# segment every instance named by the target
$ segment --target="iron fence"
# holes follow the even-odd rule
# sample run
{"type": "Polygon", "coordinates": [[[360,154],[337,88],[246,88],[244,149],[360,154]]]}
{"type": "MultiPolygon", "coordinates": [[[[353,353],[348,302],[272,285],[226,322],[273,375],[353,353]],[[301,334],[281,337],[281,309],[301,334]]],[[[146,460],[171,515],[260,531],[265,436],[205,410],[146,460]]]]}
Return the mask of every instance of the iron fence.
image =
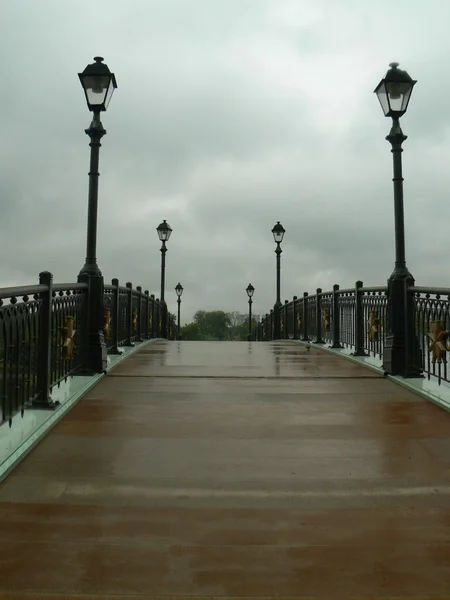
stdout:
{"type": "Polygon", "coordinates": [[[415,286],[409,288],[408,292],[412,295],[414,306],[414,334],[416,338],[416,346],[418,350],[413,358],[415,365],[423,370],[428,379],[435,379],[439,384],[443,381],[449,382],[447,353],[450,349],[450,288],[428,288],[415,286]]]}
{"type": "Polygon", "coordinates": [[[42,295],[48,289],[43,285],[16,288],[0,289],[0,380],[2,399],[2,423],[11,419],[13,414],[23,410],[29,399],[35,399],[38,394],[38,374],[37,370],[38,342],[40,331],[40,315],[42,303],[42,295]]]}
{"type": "MultiPolygon", "coordinates": [[[[353,351],[354,355],[371,355],[375,357],[382,358],[386,329],[387,295],[387,287],[370,287],[364,288],[362,282],[356,282],[355,288],[340,290],[338,285],[333,286],[333,290],[323,292],[319,287],[313,295],[305,293],[298,299],[295,295],[292,301],[286,301],[280,310],[282,311],[281,320],[282,324],[281,337],[287,339],[298,339],[316,344],[325,344],[334,348],[347,348],[353,351]]],[[[273,339],[273,328],[269,325],[273,322],[272,311],[261,320],[255,334],[255,339],[268,341],[273,339]]]]}
{"type": "MultiPolygon", "coordinates": [[[[305,293],[299,298],[295,297],[281,307],[281,321],[287,325],[282,329],[281,337],[287,339],[298,339],[318,344],[325,344],[334,348],[346,348],[352,350],[352,354],[358,356],[371,356],[382,360],[387,335],[388,291],[387,286],[364,287],[362,282],[357,281],[354,288],[340,290],[338,285],[334,286],[332,291],[322,292],[319,288],[313,296],[305,293]]],[[[415,372],[422,372],[429,379],[435,379],[439,384],[443,381],[450,383],[450,374],[448,366],[448,352],[450,352],[450,288],[432,288],[414,286],[404,288],[410,302],[414,330],[406,334],[414,336],[414,344],[407,344],[408,348],[415,348],[408,360],[413,366],[415,372]]],[[[255,332],[254,339],[262,341],[273,341],[273,311],[263,317],[255,332]]],[[[410,311],[405,320],[411,316],[410,311]]]]}
{"type": "MultiPolygon", "coordinates": [[[[13,415],[23,412],[29,406],[53,409],[56,405],[51,398],[52,389],[71,376],[82,373],[85,366],[83,350],[88,342],[89,296],[90,284],[85,282],[54,284],[51,273],[42,272],[39,285],[7,288],[0,288],[0,367],[1,423],[8,422],[11,426],[13,415]]],[[[159,300],[138,286],[135,290],[130,283],[123,288],[115,278],[110,285],[105,285],[103,296],[104,317],[103,330],[106,348],[110,354],[121,353],[121,347],[161,336],[161,312],[159,300]]],[[[169,339],[175,339],[176,328],[173,315],[169,314],[169,339]]]]}

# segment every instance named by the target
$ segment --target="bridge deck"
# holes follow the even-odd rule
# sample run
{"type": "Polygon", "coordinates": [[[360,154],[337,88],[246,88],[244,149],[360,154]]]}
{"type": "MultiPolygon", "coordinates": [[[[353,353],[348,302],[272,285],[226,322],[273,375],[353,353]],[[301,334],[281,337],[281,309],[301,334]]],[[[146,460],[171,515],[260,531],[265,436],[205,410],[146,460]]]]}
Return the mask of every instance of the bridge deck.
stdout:
{"type": "Polygon", "coordinates": [[[245,343],[159,342],[145,347],[115,369],[73,410],[0,486],[0,597],[45,599],[64,598],[119,598],[182,595],[233,597],[281,596],[335,598],[381,596],[438,598],[449,595],[450,580],[450,415],[367,369],[313,348],[310,353],[296,343],[245,343]]]}

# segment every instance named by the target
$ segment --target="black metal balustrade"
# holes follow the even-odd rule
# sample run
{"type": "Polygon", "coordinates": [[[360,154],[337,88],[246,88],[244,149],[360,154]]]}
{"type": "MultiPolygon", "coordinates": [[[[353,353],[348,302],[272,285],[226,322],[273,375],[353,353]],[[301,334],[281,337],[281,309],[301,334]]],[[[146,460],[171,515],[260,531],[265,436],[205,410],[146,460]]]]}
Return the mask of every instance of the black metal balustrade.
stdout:
{"type": "Polygon", "coordinates": [[[442,381],[450,381],[448,370],[447,354],[450,350],[450,288],[429,288],[413,286],[407,290],[412,295],[415,309],[414,320],[414,330],[411,334],[415,336],[419,351],[411,353],[410,359],[413,366],[423,369],[429,379],[432,377],[437,379],[438,383],[442,381]]]}
{"type": "MultiPolygon", "coordinates": [[[[1,422],[9,421],[10,425],[13,416],[19,412],[23,415],[25,408],[30,407],[54,409],[56,405],[51,398],[52,389],[71,376],[82,373],[86,366],[86,348],[89,332],[89,283],[53,283],[51,274],[43,271],[40,275],[40,285],[6,288],[0,288],[0,366],[1,422]]],[[[161,322],[154,316],[160,313],[159,300],[139,287],[134,290],[130,283],[121,288],[117,279],[112,279],[112,285],[104,285],[104,337],[109,354],[119,354],[122,347],[161,336],[161,322]]],[[[176,339],[174,316],[170,315],[169,327],[170,339],[176,339]]]]}
{"type": "MultiPolygon", "coordinates": [[[[340,290],[336,284],[332,291],[322,292],[319,288],[313,296],[306,293],[281,306],[281,323],[286,322],[286,329],[281,331],[280,339],[298,339],[337,348],[351,349],[354,356],[371,356],[383,360],[383,353],[388,327],[387,319],[388,299],[386,286],[374,287],[364,287],[362,282],[357,281],[354,288],[340,290]]],[[[412,368],[412,372],[422,372],[429,379],[450,382],[447,353],[450,352],[450,288],[429,288],[413,286],[405,286],[405,291],[414,314],[405,316],[406,322],[414,323],[413,328],[407,328],[406,350],[408,354],[405,364],[412,368]]],[[[261,341],[273,341],[273,315],[266,314],[258,325],[254,338],[261,341]]]]}

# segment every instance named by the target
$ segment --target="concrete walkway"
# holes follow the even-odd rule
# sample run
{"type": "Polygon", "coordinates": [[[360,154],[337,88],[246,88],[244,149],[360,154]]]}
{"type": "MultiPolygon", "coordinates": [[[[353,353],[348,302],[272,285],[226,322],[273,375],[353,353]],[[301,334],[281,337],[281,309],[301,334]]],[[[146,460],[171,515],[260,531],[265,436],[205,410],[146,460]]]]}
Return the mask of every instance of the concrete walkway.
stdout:
{"type": "Polygon", "coordinates": [[[210,597],[415,598],[444,598],[450,594],[450,414],[367,369],[313,347],[310,352],[296,343],[198,342],[159,342],[142,349],[119,365],[74,408],[0,486],[0,598],[97,600],[101,598],[210,597]]]}

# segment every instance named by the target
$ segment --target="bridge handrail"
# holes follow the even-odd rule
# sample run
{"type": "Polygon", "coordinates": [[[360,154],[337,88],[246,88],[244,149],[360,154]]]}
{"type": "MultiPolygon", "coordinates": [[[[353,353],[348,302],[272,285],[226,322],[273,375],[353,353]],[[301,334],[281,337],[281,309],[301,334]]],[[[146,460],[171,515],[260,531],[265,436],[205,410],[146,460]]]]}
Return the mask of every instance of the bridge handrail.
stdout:
{"type": "Polygon", "coordinates": [[[8,287],[0,288],[0,299],[10,298],[14,298],[27,296],[31,296],[48,291],[48,285],[39,285],[24,286],[20,286],[8,287]]]}
{"type": "MultiPolygon", "coordinates": [[[[13,415],[23,412],[30,405],[38,405],[47,408],[54,408],[51,396],[52,389],[71,376],[86,372],[89,355],[89,325],[91,285],[87,281],[68,283],[54,283],[50,273],[42,272],[38,285],[4,287],[0,289],[0,395],[1,422],[9,421],[11,426],[13,415]]],[[[125,287],[118,285],[118,280],[113,280],[111,285],[104,285],[103,302],[104,312],[103,331],[106,349],[109,354],[122,353],[122,346],[132,346],[147,339],[160,337],[163,306],[158,299],[138,286],[134,289],[130,283],[125,287]]],[[[177,332],[173,316],[169,312],[167,338],[173,339],[177,332]]]]}
{"type": "MultiPolygon", "coordinates": [[[[386,337],[389,331],[388,316],[388,286],[365,286],[359,280],[353,288],[340,289],[336,284],[331,292],[322,292],[319,287],[314,294],[305,293],[294,300],[285,302],[281,309],[280,324],[281,337],[285,339],[298,339],[319,344],[326,344],[335,349],[346,348],[357,356],[372,356],[382,362],[386,337]]],[[[405,323],[409,323],[410,333],[415,341],[409,360],[415,372],[423,372],[427,377],[450,383],[450,372],[447,368],[446,353],[450,351],[450,288],[414,286],[406,286],[405,291],[408,299],[406,307],[405,323]]],[[[262,318],[254,335],[254,339],[265,340],[272,340],[275,328],[276,313],[272,310],[262,318]]]]}
{"type": "Polygon", "coordinates": [[[362,287],[361,286],[360,291],[364,293],[386,293],[387,291],[387,286],[373,286],[371,287],[362,287]]]}
{"type": "Polygon", "coordinates": [[[411,286],[407,290],[413,293],[426,294],[433,295],[446,296],[450,296],[450,288],[438,288],[428,287],[416,286],[411,286]]]}
{"type": "MultiPolygon", "coordinates": [[[[39,294],[48,292],[48,286],[44,284],[36,284],[38,285],[22,286],[16,286],[0,288],[0,299],[15,298],[27,296],[30,297],[39,294]]],[[[77,282],[73,283],[53,283],[52,286],[54,292],[65,291],[70,291],[87,290],[89,286],[87,283],[81,282],[77,282]]]]}

